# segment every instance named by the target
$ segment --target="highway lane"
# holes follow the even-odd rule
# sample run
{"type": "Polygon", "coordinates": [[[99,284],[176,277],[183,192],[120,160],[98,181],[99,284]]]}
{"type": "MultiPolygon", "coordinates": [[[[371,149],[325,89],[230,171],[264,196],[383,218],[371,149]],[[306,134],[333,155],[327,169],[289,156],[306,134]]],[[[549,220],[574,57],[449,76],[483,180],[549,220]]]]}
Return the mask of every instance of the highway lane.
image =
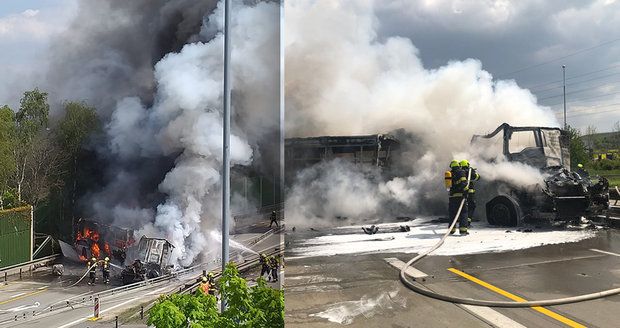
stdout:
{"type": "MultiPolygon", "coordinates": [[[[471,327],[616,327],[620,296],[581,303],[550,307],[541,311],[530,309],[505,309],[461,306],[432,299],[416,294],[403,287],[398,280],[398,270],[385,259],[393,258],[405,262],[416,254],[378,252],[371,254],[358,254],[288,258],[285,290],[287,327],[302,327],[310,324],[314,327],[338,327],[345,323],[350,327],[404,327],[408,326],[471,327]]],[[[497,253],[489,253],[449,256],[430,256],[415,267],[426,276],[423,283],[434,291],[456,296],[494,300],[509,300],[506,294],[529,300],[563,297],[620,287],[620,234],[617,229],[596,232],[595,236],[578,242],[543,246],[497,253]],[[503,294],[479,284],[475,279],[507,292],[503,294]],[[463,272],[471,277],[467,278],[456,272],[463,272]]],[[[306,236],[298,236],[298,242],[293,238],[287,251],[293,251],[306,236]]]]}
{"type": "MultiPolygon", "coordinates": [[[[219,267],[220,263],[212,262],[206,267],[199,268],[187,275],[182,279],[176,279],[149,287],[124,293],[111,297],[102,298],[100,305],[101,320],[95,321],[89,321],[93,314],[94,301],[90,297],[96,292],[100,292],[114,286],[97,285],[89,286],[84,282],[70,288],[66,287],[78,278],[69,279],[65,277],[61,279],[42,272],[36,273],[37,277],[30,281],[12,282],[6,287],[12,287],[3,294],[3,287],[0,286],[0,301],[5,300],[9,301],[4,305],[0,305],[0,309],[18,309],[22,306],[34,305],[36,301],[40,303],[39,307],[20,311],[0,313],[0,320],[12,319],[15,314],[19,314],[21,318],[17,321],[12,321],[0,326],[37,327],[50,327],[47,323],[52,322],[59,327],[79,327],[84,324],[89,326],[98,325],[107,325],[118,314],[130,308],[139,308],[140,304],[147,304],[161,295],[178,289],[188,279],[199,275],[203,269],[212,270],[219,267]],[[44,309],[50,305],[82,294],[85,299],[81,304],[75,304],[71,310],[54,311],[32,318],[30,311],[44,309]],[[27,313],[27,320],[23,320],[22,313],[27,313]],[[13,296],[21,293],[25,294],[13,296]]],[[[267,237],[249,247],[258,251],[275,249],[280,243],[280,235],[267,235],[267,237]]],[[[265,237],[263,231],[258,232],[236,235],[231,238],[242,244],[250,243],[258,237],[265,237]]],[[[233,249],[233,259],[243,261],[244,257],[253,256],[252,252],[241,252],[233,249]]]]}

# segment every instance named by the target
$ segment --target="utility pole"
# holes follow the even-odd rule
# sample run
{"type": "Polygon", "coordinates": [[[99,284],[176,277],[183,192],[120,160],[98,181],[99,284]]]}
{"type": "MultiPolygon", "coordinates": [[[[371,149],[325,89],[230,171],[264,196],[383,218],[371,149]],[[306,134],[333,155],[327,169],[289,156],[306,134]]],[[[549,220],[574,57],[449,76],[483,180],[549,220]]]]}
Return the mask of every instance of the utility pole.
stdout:
{"type": "Polygon", "coordinates": [[[564,125],[564,130],[568,129],[567,128],[566,109],[566,86],[565,71],[566,65],[562,65],[563,79],[563,105],[564,125]]]}
{"type": "MultiPolygon", "coordinates": [[[[223,272],[229,260],[229,242],[230,190],[230,109],[231,102],[230,73],[230,60],[231,56],[230,39],[230,32],[231,0],[225,0],[224,14],[225,18],[224,25],[224,93],[223,97],[224,101],[223,116],[223,149],[222,172],[222,267],[223,272]]],[[[221,302],[221,310],[223,313],[226,308],[226,302],[222,297],[221,302]]]]}

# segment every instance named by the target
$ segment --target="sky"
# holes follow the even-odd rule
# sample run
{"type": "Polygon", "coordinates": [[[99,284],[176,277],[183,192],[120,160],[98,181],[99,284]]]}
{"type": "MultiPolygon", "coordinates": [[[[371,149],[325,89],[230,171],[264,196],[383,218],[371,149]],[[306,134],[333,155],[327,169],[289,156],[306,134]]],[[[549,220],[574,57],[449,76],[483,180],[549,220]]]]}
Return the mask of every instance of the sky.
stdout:
{"type": "MultiPolygon", "coordinates": [[[[610,0],[583,1],[579,0],[522,0],[518,1],[498,0],[469,1],[465,0],[390,0],[381,2],[376,14],[381,34],[377,37],[400,36],[413,40],[427,69],[439,67],[452,60],[479,59],[485,69],[496,78],[513,79],[522,87],[530,88],[541,104],[547,106],[562,119],[562,65],[566,65],[568,124],[585,131],[587,126],[593,126],[600,132],[611,131],[615,122],[620,121],[620,1],[610,0]]],[[[78,0],[0,0],[0,76],[15,78],[0,80],[0,103],[16,106],[19,96],[9,90],[29,88],[45,75],[46,49],[54,35],[67,27],[77,7],[78,0]],[[4,87],[9,82],[13,88],[4,87]]]]}

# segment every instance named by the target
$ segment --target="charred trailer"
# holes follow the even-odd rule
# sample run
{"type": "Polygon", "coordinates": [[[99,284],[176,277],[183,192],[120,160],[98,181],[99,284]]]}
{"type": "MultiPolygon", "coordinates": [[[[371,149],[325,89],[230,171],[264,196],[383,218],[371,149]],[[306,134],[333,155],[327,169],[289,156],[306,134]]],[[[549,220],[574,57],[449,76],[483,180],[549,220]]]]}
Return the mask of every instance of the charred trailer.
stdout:
{"type": "Polygon", "coordinates": [[[295,174],[304,169],[324,161],[339,159],[358,165],[364,165],[375,166],[387,169],[391,166],[394,161],[394,157],[399,154],[400,143],[392,134],[375,134],[373,135],[343,136],[327,136],[296,138],[287,138],[285,141],[285,153],[286,181],[293,181],[295,174]]]}
{"type": "Polygon", "coordinates": [[[590,218],[605,214],[609,207],[608,181],[602,177],[589,177],[570,171],[570,141],[568,133],[563,129],[548,127],[514,127],[504,123],[491,133],[486,135],[477,135],[472,138],[472,145],[478,148],[486,161],[495,162],[504,160],[525,164],[537,169],[545,179],[539,184],[524,186],[516,186],[508,182],[496,181],[488,183],[480,183],[485,204],[487,221],[492,225],[509,226],[516,226],[526,219],[544,219],[554,221],[577,221],[583,217],[590,218]]]}
{"type": "Polygon", "coordinates": [[[159,277],[163,275],[168,274],[172,271],[171,258],[174,247],[171,243],[164,239],[158,238],[151,238],[143,236],[136,247],[132,248],[129,253],[136,255],[132,264],[125,267],[121,273],[123,284],[129,284],[135,282],[159,277]]]}
{"type": "Polygon", "coordinates": [[[92,257],[99,259],[107,257],[120,263],[124,263],[126,258],[126,252],[134,243],[133,234],[133,230],[103,224],[93,220],[83,218],[78,220],[74,227],[75,235],[75,241],[74,246],[79,256],[80,260],[86,261],[92,257]]]}

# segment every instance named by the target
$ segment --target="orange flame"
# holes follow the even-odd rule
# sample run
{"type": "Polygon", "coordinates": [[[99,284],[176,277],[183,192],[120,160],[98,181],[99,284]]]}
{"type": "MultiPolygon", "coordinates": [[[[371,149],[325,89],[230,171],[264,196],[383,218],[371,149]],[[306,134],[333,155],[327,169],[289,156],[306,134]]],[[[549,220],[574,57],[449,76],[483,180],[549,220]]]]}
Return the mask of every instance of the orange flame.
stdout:
{"type": "Polygon", "coordinates": [[[99,246],[96,242],[92,244],[91,249],[91,253],[93,257],[98,258],[99,258],[100,254],[100,250],[99,246]]]}
{"type": "MultiPolygon", "coordinates": [[[[76,237],[76,241],[83,240],[88,240],[90,245],[91,257],[99,258],[101,254],[101,250],[99,244],[100,236],[98,231],[85,227],[82,231],[78,231],[76,237]]],[[[109,244],[105,241],[104,247],[104,251],[109,257],[111,254],[109,244]]],[[[81,260],[86,261],[87,259],[83,255],[79,255],[81,260]]]]}

